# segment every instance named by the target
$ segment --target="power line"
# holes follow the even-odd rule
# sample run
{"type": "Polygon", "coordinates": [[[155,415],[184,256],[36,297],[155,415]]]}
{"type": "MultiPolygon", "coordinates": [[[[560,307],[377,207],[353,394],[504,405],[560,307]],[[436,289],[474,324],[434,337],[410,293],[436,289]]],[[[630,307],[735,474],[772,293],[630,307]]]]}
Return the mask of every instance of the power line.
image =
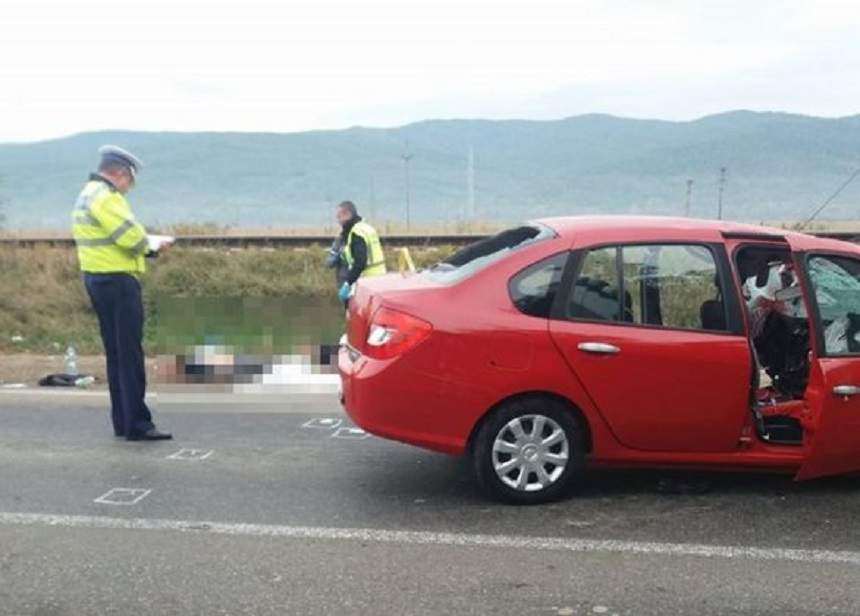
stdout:
{"type": "Polygon", "coordinates": [[[818,207],[815,212],[798,228],[802,230],[809,224],[855,179],[860,175],[860,168],[858,168],[835,192],[818,207]]]}

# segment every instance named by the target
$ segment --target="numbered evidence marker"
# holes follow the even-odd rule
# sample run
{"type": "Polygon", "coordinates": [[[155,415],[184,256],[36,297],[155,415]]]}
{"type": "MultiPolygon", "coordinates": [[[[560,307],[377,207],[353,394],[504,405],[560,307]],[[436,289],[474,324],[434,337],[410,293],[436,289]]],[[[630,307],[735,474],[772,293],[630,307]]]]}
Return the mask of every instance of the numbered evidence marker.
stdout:
{"type": "Polygon", "coordinates": [[[208,458],[215,452],[211,449],[203,449],[183,448],[169,456],[165,459],[196,461],[206,460],[208,458]]]}
{"type": "Polygon", "coordinates": [[[336,430],[342,423],[342,419],[338,418],[314,418],[302,424],[302,428],[313,429],[336,430]]]}
{"type": "Polygon", "coordinates": [[[352,427],[344,427],[337,430],[332,434],[332,438],[349,439],[363,439],[369,437],[369,434],[360,428],[352,427]]]}
{"type": "Polygon", "coordinates": [[[106,493],[94,500],[94,503],[110,505],[134,505],[138,503],[151,493],[151,489],[114,488],[113,488],[106,493]]]}

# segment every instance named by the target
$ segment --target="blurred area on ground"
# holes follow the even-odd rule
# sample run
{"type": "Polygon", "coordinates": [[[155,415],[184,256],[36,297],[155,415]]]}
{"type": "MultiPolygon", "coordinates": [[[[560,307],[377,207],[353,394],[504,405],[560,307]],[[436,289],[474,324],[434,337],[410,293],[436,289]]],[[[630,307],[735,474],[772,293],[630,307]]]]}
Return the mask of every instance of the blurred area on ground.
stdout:
{"type": "MultiPolygon", "coordinates": [[[[335,392],[340,380],[333,365],[335,347],[308,347],[301,353],[286,355],[258,355],[242,352],[227,346],[201,345],[177,355],[160,355],[146,358],[147,377],[152,390],[164,392],[198,391],[261,392],[277,393],[282,391],[335,392]]],[[[64,355],[45,355],[22,353],[0,356],[0,389],[36,388],[40,379],[50,374],[63,373],[64,355]]],[[[87,390],[107,390],[107,385],[104,356],[86,355],[77,359],[79,373],[96,376],[95,383],[86,387],[87,390]]]]}

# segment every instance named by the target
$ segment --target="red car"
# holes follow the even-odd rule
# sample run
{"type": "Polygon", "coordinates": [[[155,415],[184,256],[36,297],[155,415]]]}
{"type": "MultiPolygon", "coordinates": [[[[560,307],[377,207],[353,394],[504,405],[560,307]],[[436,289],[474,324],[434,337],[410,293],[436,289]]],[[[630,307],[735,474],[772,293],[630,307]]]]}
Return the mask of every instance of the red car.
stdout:
{"type": "Polygon", "coordinates": [[[470,245],[429,270],[360,280],[349,306],[348,331],[338,357],[345,409],[357,424],[373,434],[451,454],[470,454],[480,483],[494,496],[516,503],[542,502],[568,495],[591,465],[670,467],[788,472],[801,479],[860,471],[860,248],[852,244],[764,227],[687,219],[631,217],[569,217],[531,222],[470,245]]]}

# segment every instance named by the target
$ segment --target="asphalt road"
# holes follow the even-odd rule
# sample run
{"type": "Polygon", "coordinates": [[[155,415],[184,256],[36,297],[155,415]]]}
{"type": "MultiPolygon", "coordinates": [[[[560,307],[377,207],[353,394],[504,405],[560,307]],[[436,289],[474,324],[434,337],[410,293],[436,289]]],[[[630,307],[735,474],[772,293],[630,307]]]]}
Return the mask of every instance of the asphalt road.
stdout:
{"type": "Polygon", "coordinates": [[[531,508],[501,506],[482,497],[466,462],[352,432],[333,395],[292,396],[284,400],[229,396],[157,401],[159,426],[176,432],[176,442],[130,443],[111,437],[102,396],[40,396],[4,392],[0,397],[0,615],[171,614],[860,614],[860,478],[841,478],[797,485],[780,476],[719,474],[695,475],[711,484],[705,494],[662,494],[656,488],[665,471],[594,471],[580,495],[566,502],[531,508]],[[177,459],[181,449],[187,454],[200,459],[177,459]]]}

